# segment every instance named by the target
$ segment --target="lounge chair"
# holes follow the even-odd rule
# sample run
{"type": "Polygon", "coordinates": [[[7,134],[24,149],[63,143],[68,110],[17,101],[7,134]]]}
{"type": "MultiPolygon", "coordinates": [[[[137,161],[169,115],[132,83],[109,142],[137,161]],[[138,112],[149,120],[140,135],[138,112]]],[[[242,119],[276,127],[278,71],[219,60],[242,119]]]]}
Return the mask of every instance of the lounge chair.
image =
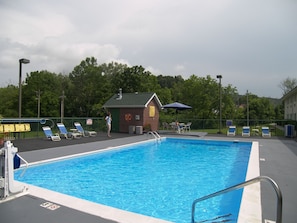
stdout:
{"type": "Polygon", "coordinates": [[[227,131],[227,136],[235,136],[236,134],[236,126],[229,126],[228,130],[227,131]]]}
{"type": "Polygon", "coordinates": [[[242,136],[245,136],[249,137],[250,135],[250,127],[248,126],[243,126],[242,131],[242,136]]]}
{"type": "Polygon", "coordinates": [[[85,137],[92,136],[96,136],[97,134],[97,132],[95,131],[90,131],[84,130],[80,123],[79,122],[75,122],[74,125],[76,128],[78,132],[79,133],[83,136],[85,137]]]}
{"type": "Polygon", "coordinates": [[[59,135],[57,134],[54,135],[52,132],[51,128],[48,126],[43,126],[42,128],[46,137],[51,140],[54,141],[60,141],[61,139],[59,135]]]}
{"type": "Polygon", "coordinates": [[[262,127],[262,137],[271,137],[271,133],[270,132],[269,127],[262,127]]]}
{"type": "Polygon", "coordinates": [[[64,124],[62,123],[57,123],[57,127],[58,127],[60,132],[60,136],[61,136],[67,139],[71,139],[76,138],[76,139],[81,138],[82,134],[81,136],[81,133],[75,132],[68,132],[64,124]]]}

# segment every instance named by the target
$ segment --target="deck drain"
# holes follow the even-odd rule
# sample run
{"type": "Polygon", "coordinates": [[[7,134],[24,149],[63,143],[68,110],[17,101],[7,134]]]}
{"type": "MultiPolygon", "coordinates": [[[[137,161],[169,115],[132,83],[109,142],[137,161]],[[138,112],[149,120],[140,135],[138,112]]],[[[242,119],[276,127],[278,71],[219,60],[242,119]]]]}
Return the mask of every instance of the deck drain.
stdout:
{"type": "Polygon", "coordinates": [[[50,210],[56,210],[56,209],[60,208],[60,206],[56,204],[50,202],[46,202],[39,205],[42,207],[50,210]]]}

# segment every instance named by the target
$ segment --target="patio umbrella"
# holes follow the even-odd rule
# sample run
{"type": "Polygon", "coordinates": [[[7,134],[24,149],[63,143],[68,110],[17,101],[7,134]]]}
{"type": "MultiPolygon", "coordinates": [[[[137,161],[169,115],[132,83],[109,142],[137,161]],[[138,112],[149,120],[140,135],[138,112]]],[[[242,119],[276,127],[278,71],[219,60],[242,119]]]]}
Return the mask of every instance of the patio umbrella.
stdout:
{"type": "Polygon", "coordinates": [[[178,114],[178,110],[185,110],[190,109],[193,107],[177,102],[173,102],[175,103],[168,104],[163,106],[163,108],[169,108],[176,109],[176,115],[178,114]]]}
{"type": "Polygon", "coordinates": [[[163,106],[163,108],[172,108],[178,110],[183,110],[190,109],[193,107],[177,102],[173,102],[175,103],[168,104],[163,106]]]}

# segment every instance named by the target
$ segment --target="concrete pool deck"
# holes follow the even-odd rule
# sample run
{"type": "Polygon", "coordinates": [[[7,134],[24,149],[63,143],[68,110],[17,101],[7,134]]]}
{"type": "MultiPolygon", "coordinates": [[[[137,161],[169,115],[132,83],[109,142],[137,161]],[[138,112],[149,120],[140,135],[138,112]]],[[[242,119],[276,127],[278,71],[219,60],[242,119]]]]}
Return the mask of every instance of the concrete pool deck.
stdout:
{"type": "MultiPolygon", "coordinates": [[[[231,140],[248,141],[255,141],[259,142],[260,174],[270,177],[278,183],[283,194],[283,223],[293,223],[297,217],[296,209],[297,205],[297,196],[295,190],[297,187],[297,174],[296,170],[297,164],[297,142],[291,139],[284,139],[273,138],[265,139],[258,137],[242,138],[244,137],[228,137],[220,135],[208,135],[203,137],[205,139],[231,140]]],[[[10,222],[12,223],[21,221],[24,223],[45,222],[43,223],[58,222],[95,222],[104,223],[119,222],[121,221],[105,219],[105,214],[97,216],[91,213],[82,212],[70,207],[59,204],[60,208],[52,211],[40,206],[40,205],[51,201],[48,199],[44,199],[35,191],[35,196],[31,193],[6,202],[0,203],[0,215],[1,222],[10,222]]],[[[61,143],[55,142],[45,141],[41,139],[27,140],[17,140],[13,142],[15,146],[19,148],[19,154],[30,163],[45,160],[111,147],[119,146],[125,144],[143,141],[150,138],[146,135],[113,134],[113,138],[108,140],[103,132],[96,137],[85,138],[76,140],[62,140],[61,143]]],[[[262,215],[263,219],[275,220],[276,212],[276,196],[271,187],[261,182],[262,215]]],[[[153,222],[153,219],[143,219],[138,222],[153,222]]],[[[87,205],[80,202],[75,202],[79,205],[87,205]]],[[[186,137],[183,135],[174,135],[174,137],[179,136],[186,137]]],[[[126,221],[121,222],[137,222],[137,221],[126,221]]],[[[198,137],[196,136],[185,136],[188,137],[198,137]]],[[[52,201],[52,205],[57,204],[52,201]]],[[[98,213],[97,209],[93,211],[98,213]]],[[[50,196],[57,196],[48,194],[50,196]]]]}

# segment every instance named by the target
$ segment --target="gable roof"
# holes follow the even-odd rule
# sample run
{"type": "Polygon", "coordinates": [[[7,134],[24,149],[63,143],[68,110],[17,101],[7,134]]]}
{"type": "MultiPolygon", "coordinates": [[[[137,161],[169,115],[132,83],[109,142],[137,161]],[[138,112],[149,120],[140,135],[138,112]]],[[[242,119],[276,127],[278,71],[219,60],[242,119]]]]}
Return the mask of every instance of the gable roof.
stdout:
{"type": "Polygon", "coordinates": [[[294,95],[297,94],[297,86],[294,88],[286,94],[281,98],[282,101],[287,100],[285,99],[289,98],[294,95]]]}
{"type": "Polygon", "coordinates": [[[149,92],[145,92],[141,93],[135,92],[137,93],[122,93],[122,97],[120,98],[118,94],[113,95],[103,106],[105,108],[143,108],[147,107],[150,102],[154,99],[155,99],[159,109],[160,111],[162,107],[162,105],[159,99],[155,93],[149,92]]]}

